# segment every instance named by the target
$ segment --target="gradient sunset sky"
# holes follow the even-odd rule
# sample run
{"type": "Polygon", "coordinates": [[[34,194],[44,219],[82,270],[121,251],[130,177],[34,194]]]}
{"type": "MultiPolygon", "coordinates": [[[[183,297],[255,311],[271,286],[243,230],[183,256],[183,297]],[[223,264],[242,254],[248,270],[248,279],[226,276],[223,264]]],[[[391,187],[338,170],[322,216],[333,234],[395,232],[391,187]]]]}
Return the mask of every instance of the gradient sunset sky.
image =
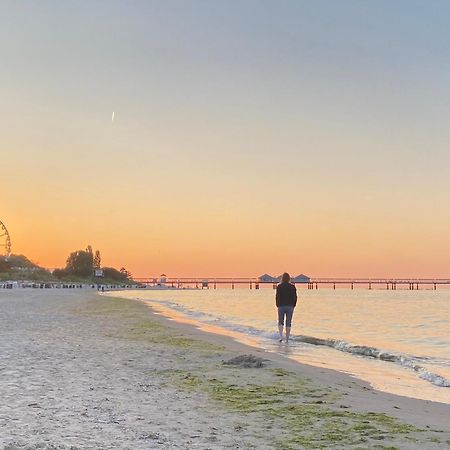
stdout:
{"type": "Polygon", "coordinates": [[[262,273],[301,272],[314,276],[450,276],[450,3],[443,1],[285,1],[248,0],[72,1],[11,1],[0,2],[0,87],[1,191],[0,218],[10,230],[14,253],[22,253],[46,267],[62,267],[69,252],[90,245],[102,252],[104,265],[125,266],[136,276],[167,274],[173,276],[256,276],[262,273]]]}

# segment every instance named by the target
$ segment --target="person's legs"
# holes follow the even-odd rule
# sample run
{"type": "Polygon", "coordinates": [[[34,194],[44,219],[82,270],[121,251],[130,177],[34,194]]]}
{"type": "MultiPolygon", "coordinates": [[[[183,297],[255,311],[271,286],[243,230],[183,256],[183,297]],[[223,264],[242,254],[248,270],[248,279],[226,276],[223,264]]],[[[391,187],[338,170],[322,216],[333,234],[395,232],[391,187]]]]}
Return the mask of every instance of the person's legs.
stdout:
{"type": "Polygon", "coordinates": [[[290,335],[291,329],[291,325],[294,308],[295,307],[287,307],[286,310],[286,334],[285,332],[286,338],[286,342],[288,342],[290,335]]]}
{"type": "Polygon", "coordinates": [[[284,317],[285,313],[283,307],[278,307],[278,321],[279,339],[280,343],[282,340],[283,335],[284,317]]]}
{"type": "Polygon", "coordinates": [[[283,325],[279,325],[278,327],[279,335],[279,342],[282,342],[283,338],[283,325]]]}

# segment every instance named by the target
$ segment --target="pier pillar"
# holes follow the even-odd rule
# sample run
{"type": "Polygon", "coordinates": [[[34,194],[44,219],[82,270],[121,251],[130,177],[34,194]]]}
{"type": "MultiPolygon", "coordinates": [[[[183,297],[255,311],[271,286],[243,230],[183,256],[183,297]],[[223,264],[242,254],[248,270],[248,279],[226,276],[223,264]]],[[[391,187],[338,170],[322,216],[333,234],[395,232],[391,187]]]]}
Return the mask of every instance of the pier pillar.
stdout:
{"type": "Polygon", "coordinates": [[[259,289],[259,284],[257,283],[255,283],[255,289],[259,289]]]}
{"type": "Polygon", "coordinates": [[[437,288],[436,283],[434,283],[434,290],[438,289],[437,288]]]}
{"type": "Polygon", "coordinates": [[[216,281],[214,281],[214,289],[216,289],[217,288],[216,283],[216,281]]]}
{"type": "Polygon", "coordinates": [[[250,289],[252,289],[252,282],[250,282],[250,286],[249,284],[250,289]]]}
{"type": "Polygon", "coordinates": [[[233,290],[235,288],[234,283],[234,281],[232,281],[232,285],[231,286],[233,290]]]}
{"type": "Polygon", "coordinates": [[[386,289],[389,290],[389,283],[386,284],[386,289]]]}
{"type": "Polygon", "coordinates": [[[368,288],[370,290],[372,289],[372,285],[370,282],[368,288]]]}
{"type": "Polygon", "coordinates": [[[318,283],[316,281],[316,291],[318,288],[318,283]]]}
{"type": "Polygon", "coordinates": [[[336,287],[336,283],[333,283],[333,288],[335,291],[336,287]]]}
{"type": "Polygon", "coordinates": [[[196,289],[198,289],[198,282],[196,282],[196,289]]]}
{"type": "Polygon", "coordinates": [[[354,285],[352,281],[351,286],[352,291],[354,289],[354,285]]]}

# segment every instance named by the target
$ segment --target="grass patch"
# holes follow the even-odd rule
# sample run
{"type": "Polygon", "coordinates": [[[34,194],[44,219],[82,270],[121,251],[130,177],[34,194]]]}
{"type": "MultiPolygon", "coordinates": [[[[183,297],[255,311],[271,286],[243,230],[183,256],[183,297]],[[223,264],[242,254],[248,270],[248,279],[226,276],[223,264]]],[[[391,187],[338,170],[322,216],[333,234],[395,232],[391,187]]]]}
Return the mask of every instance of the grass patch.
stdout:
{"type": "Polygon", "coordinates": [[[295,375],[294,373],[281,368],[274,368],[270,369],[273,374],[278,377],[286,377],[295,375]]]}
{"type": "Polygon", "coordinates": [[[74,309],[75,312],[82,315],[93,316],[118,316],[123,318],[140,319],[144,313],[148,312],[148,308],[144,305],[134,301],[125,299],[109,297],[95,296],[95,299],[90,301],[84,307],[74,309]]]}
{"type": "Polygon", "coordinates": [[[180,348],[204,351],[223,351],[224,347],[213,344],[206,341],[196,339],[177,334],[175,327],[168,327],[152,320],[146,319],[133,324],[125,337],[137,340],[142,340],[154,344],[162,344],[180,348]]]}
{"type": "Polygon", "coordinates": [[[167,325],[160,321],[148,317],[149,313],[149,308],[145,305],[132,300],[110,297],[102,297],[98,296],[85,307],[77,309],[76,313],[92,316],[112,317],[117,319],[118,326],[121,319],[125,319],[121,324],[120,328],[109,334],[109,336],[142,341],[154,344],[168,345],[173,347],[203,351],[223,351],[224,347],[213,344],[202,340],[184,336],[178,332],[176,326],[167,325]]]}
{"type": "Polygon", "coordinates": [[[313,404],[317,397],[326,398],[328,403],[334,394],[320,389],[310,382],[282,369],[271,369],[270,372],[277,383],[265,384],[248,384],[244,385],[234,384],[215,378],[208,378],[206,374],[194,374],[190,372],[176,371],[165,374],[171,378],[171,384],[183,389],[206,393],[210,398],[222,404],[227,408],[245,414],[262,414],[266,419],[268,426],[273,426],[280,430],[280,439],[273,445],[280,449],[311,448],[315,449],[356,447],[365,448],[396,448],[380,445],[377,441],[392,441],[400,437],[413,440],[409,434],[423,431],[411,425],[403,423],[385,414],[371,412],[367,413],[357,413],[336,409],[326,404],[313,404]]]}

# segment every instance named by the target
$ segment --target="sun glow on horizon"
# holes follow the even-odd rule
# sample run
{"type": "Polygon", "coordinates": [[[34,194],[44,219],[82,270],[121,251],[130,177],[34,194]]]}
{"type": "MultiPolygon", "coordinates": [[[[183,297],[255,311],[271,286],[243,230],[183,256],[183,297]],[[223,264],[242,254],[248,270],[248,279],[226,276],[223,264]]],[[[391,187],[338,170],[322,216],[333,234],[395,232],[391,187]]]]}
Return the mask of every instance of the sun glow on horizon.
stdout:
{"type": "Polygon", "coordinates": [[[446,66],[450,50],[441,44],[449,39],[450,5],[426,9],[402,2],[375,4],[344,1],[321,8],[313,3],[289,1],[282,4],[225,2],[212,4],[177,1],[70,5],[50,0],[40,5],[0,5],[0,47],[6,60],[0,78],[2,129],[2,208],[0,214],[11,234],[14,253],[22,253],[46,267],[62,267],[69,252],[91,245],[102,252],[105,264],[128,269],[136,276],[149,276],[165,272],[175,276],[255,276],[287,270],[314,276],[447,277],[450,264],[450,164],[449,143],[450,94],[446,66]]]}

